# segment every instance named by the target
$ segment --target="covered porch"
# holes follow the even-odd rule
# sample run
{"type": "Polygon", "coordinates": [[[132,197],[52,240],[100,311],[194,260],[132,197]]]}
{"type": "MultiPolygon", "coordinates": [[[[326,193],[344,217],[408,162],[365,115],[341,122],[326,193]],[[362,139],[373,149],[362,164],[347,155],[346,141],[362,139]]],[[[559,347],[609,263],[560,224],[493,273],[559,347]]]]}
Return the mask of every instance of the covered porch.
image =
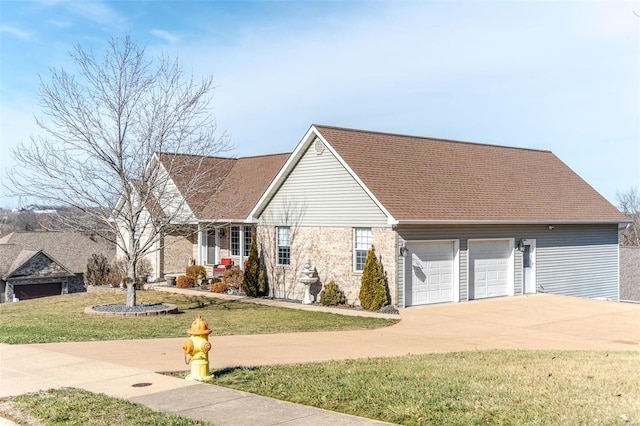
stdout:
{"type": "Polygon", "coordinates": [[[197,254],[196,263],[205,267],[207,271],[207,276],[221,276],[224,269],[215,271],[216,266],[226,264],[225,267],[238,267],[244,271],[245,262],[248,257],[252,237],[255,233],[255,227],[250,223],[226,223],[222,224],[213,222],[199,222],[197,234],[197,254]]]}

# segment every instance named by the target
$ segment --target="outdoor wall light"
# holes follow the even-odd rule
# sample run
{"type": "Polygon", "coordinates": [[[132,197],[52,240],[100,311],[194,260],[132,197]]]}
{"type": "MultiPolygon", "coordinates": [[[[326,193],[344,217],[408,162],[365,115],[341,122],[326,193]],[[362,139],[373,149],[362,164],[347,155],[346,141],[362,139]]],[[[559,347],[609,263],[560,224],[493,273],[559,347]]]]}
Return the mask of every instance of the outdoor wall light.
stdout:
{"type": "Polygon", "coordinates": [[[219,234],[221,238],[225,236],[225,229],[223,228],[219,228],[219,234]]]}
{"type": "Polygon", "coordinates": [[[518,251],[523,252],[524,250],[524,243],[523,239],[519,239],[518,244],[517,242],[517,247],[516,247],[518,251]]]}
{"type": "Polygon", "coordinates": [[[399,252],[402,257],[405,257],[408,252],[408,247],[407,249],[406,244],[403,244],[403,245],[399,247],[399,252]]]}
{"type": "Polygon", "coordinates": [[[554,230],[555,227],[553,225],[549,225],[548,228],[550,230],[554,230]]]}

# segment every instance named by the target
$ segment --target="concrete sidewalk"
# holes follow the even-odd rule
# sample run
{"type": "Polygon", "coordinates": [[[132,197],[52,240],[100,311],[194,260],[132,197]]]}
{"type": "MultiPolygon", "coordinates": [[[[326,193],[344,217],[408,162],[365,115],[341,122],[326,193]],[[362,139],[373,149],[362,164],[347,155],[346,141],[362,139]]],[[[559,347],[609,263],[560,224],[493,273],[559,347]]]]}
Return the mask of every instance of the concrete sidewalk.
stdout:
{"type": "MultiPolygon", "coordinates": [[[[281,364],[442,352],[501,349],[631,350],[640,352],[640,305],[540,294],[452,304],[435,305],[403,309],[400,323],[389,327],[373,330],[238,336],[210,336],[213,347],[210,353],[211,368],[281,364]]],[[[220,424],[238,425],[307,424],[374,424],[372,421],[283,402],[209,385],[204,385],[156,374],[161,371],[183,371],[188,369],[184,362],[181,346],[182,338],[135,341],[119,341],[0,346],[0,397],[60,386],[73,386],[145,404],[159,411],[175,412],[220,424]],[[137,387],[141,383],[150,385],[137,387]]],[[[304,310],[314,308],[291,304],[304,310]]]]}
{"type": "MultiPolygon", "coordinates": [[[[0,397],[18,395],[53,388],[74,387],[142,404],[158,411],[180,415],[196,420],[205,420],[217,425],[372,425],[385,423],[287,402],[212,385],[199,383],[155,373],[149,370],[95,360],[31,345],[10,345],[0,344],[0,397]]],[[[118,345],[114,342],[112,349],[118,351],[118,345]]],[[[144,345],[144,341],[139,341],[137,346],[144,345]]],[[[0,426],[4,422],[0,417],[0,426]]]]}

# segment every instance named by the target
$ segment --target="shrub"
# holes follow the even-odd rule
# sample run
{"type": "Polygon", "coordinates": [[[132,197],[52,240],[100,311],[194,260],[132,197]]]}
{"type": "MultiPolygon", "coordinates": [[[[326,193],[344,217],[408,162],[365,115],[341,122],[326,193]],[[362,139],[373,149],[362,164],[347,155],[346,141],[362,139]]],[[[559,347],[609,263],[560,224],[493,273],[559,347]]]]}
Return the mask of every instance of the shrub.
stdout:
{"type": "Polygon", "coordinates": [[[193,278],[189,276],[184,275],[180,275],[177,279],[176,287],[179,288],[189,288],[193,287],[195,282],[193,278]]]}
{"type": "Polygon", "coordinates": [[[213,293],[227,293],[229,289],[227,285],[222,282],[219,282],[212,284],[210,290],[213,293]]]}
{"type": "Polygon", "coordinates": [[[126,281],[127,273],[127,261],[123,258],[116,258],[111,263],[110,272],[107,278],[107,283],[112,287],[117,287],[122,284],[126,281]]]}
{"type": "Polygon", "coordinates": [[[333,306],[342,305],[346,303],[346,298],[344,293],[334,281],[332,280],[324,286],[322,290],[319,295],[320,304],[326,306],[333,306]]]}
{"type": "Polygon", "coordinates": [[[97,254],[93,253],[87,261],[86,271],[84,275],[84,281],[87,286],[104,285],[108,283],[108,278],[111,268],[107,259],[103,254],[97,254]]]}
{"type": "Polygon", "coordinates": [[[373,245],[368,252],[362,276],[359,298],[362,308],[369,311],[377,311],[388,304],[388,300],[385,279],[381,264],[375,254],[375,249],[373,245]]]}
{"type": "Polygon", "coordinates": [[[242,284],[243,280],[243,272],[237,267],[226,269],[223,275],[222,281],[230,288],[235,290],[239,290],[242,284]]]}
{"type": "Polygon", "coordinates": [[[249,256],[246,263],[242,284],[242,288],[248,297],[257,297],[266,295],[268,290],[266,279],[261,262],[259,258],[255,236],[252,239],[250,247],[249,256]]]}
{"type": "Polygon", "coordinates": [[[216,276],[216,277],[211,278],[210,283],[211,285],[222,282],[222,280],[221,278],[216,276]]]}
{"type": "Polygon", "coordinates": [[[147,258],[140,258],[136,264],[136,275],[139,281],[143,278],[145,282],[147,277],[150,275],[153,269],[151,261],[147,258]]]}
{"type": "Polygon", "coordinates": [[[186,268],[186,275],[189,276],[193,278],[195,282],[199,282],[201,280],[206,280],[206,270],[204,266],[200,265],[192,265],[186,268]]]}

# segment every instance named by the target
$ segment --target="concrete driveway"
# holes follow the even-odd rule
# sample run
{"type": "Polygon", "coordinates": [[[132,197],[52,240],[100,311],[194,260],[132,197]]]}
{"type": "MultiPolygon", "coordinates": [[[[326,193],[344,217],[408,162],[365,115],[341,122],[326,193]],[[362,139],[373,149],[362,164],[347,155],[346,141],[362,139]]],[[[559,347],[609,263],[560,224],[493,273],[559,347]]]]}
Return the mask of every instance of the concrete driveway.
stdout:
{"type": "MultiPolygon", "coordinates": [[[[395,326],[374,330],[242,336],[211,337],[213,347],[210,357],[212,369],[245,365],[284,364],[327,360],[502,348],[539,349],[637,350],[640,361],[640,305],[608,302],[549,295],[535,295],[403,309],[401,313],[402,321],[395,326]]],[[[182,338],[148,340],[18,345],[0,344],[0,397],[65,386],[72,386],[144,404],[155,410],[179,414],[221,425],[359,425],[382,424],[375,421],[286,402],[210,385],[201,384],[155,373],[161,371],[188,371],[181,348],[182,338]]],[[[300,309],[320,309],[295,304],[300,309]]]]}
{"type": "MultiPolygon", "coordinates": [[[[212,368],[221,368],[237,366],[298,363],[330,360],[460,351],[498,349],[632,350],[640,352],[640,304],[619,303],[545,294],[531,295],[409,308],[401,310],[401,321],[394,326],[373,330],[238,336],[210,336],[213,347],[210,357],[212,368]]],[[[64,343],[29,345],[47,350],[154,371],[177,371],[186,369],[181,348],[182,338],[135,341],[64,343]]]]}

